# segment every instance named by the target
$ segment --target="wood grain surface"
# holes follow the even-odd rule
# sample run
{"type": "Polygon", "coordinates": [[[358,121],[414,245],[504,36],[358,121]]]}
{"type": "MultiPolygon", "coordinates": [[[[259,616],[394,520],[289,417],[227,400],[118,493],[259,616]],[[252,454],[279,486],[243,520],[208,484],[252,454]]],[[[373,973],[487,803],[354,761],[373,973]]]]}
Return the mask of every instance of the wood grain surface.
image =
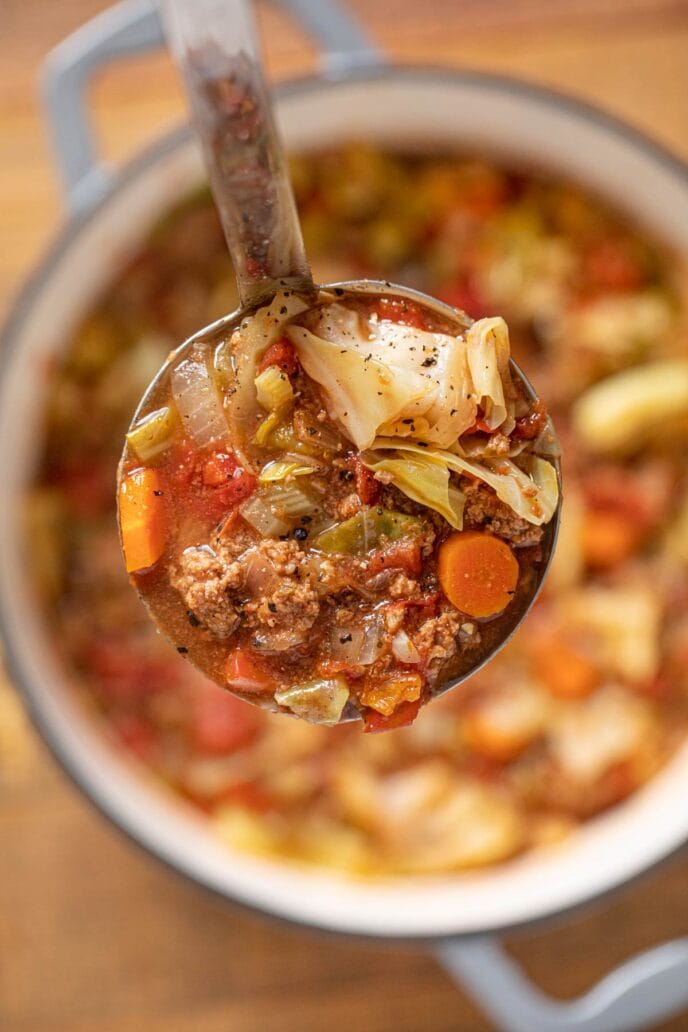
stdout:
{"type": "MultiPolygon", "coordinates": [[[[315,1032],[353,1028],[359,1032],[480,1032],[490,1026],[432,959],[416,950],[366,945],[304,933],[212,901],[155,864],[112,829],[68,783],[28,725],[9,687],[0,680],[0,1029],[4,1032],[258,1032],[315,1032]]],[[[400,60],[446,63],[507,71],[587,97],[622,115],[688,158],[688,3],[680,0],[548,0],[350,0],[380,42],[400,60]]],[[[0,40],[0,308],[4,308],[55,229],[60,216],[60,198],[36,99],[36,76],[49,47],[105,6],[102,0],[2,0],[0,40]]],[[[509,941],[509,949],[541,985],[561,997],[578,993],[627,955],[688,929],[688,862],[681,858],[615,898],[553,928],[532,931],[509,941]]],[[[106,70],[93,85],[92,97],[106,155],[117,161],[181,116],[183,104],[167,59],[157,55],[106,70]]],[[[284,17],[271,11],[263,16],[271,69],[282,76],[313,67],[313,49],[284,17]]],[[[674,1032],[688,1028],[688,1014],[661,1026],[674,1032]]]]}

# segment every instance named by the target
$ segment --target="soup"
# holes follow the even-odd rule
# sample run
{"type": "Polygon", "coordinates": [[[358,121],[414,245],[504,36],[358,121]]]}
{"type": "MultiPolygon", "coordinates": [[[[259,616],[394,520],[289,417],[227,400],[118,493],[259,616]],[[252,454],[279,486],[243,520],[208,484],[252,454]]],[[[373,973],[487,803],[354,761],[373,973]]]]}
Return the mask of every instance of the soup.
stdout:
{"type": "Polygon", "coordinates": [[[564,447],[566,496],[559,548],[545,591],[516,637],[499,656],[464,685],[421,712],[413,726],[384,735],[361,735],[353,724],[326,729],[260,711],[220,691],[174,654],[153,628],[123,571],[115,518],[115,474],[120,445],[138,399],[173,345],[236,306],[222,234],[206,192],[190,197],[161,223],[78,328],[52,375],[41,466],[27,506],[27,532],[49,621],[78,692],[106,733],[183,799],[202,810],[220,835],[240,848],[363,873],[442,871],[493,863],[569,834],[579,823],[628,796],[654,774],[684,737],[688,688],[688,473],[685,460],[687,414],[679,393],[688,353],[683,271],[674,257],[602,203],[570,184],[457,156],[394,154],[354,144],[293,161],[293,177],[315,275],[323,282],[378,274],[438,296],[478,319],[500,312],[509,324],[512,352],[546,399],[564,447]],[[656,392],[650,410],[634,408],[633,374],[656,392]],[[617,391],[611,402],[595,391],[617,391]]]}

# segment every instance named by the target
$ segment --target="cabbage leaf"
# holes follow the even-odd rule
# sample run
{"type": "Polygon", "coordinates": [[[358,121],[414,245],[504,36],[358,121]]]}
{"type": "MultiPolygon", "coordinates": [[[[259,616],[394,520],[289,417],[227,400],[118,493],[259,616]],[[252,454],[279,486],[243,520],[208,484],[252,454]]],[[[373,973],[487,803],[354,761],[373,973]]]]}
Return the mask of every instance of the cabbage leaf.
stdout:
{"type": "Polygon", "coordinates": [[[454,529],[461,530],[463,526],[463,512],[465,497],[458,489],[449,486],[449,468],[422,456],[406,457],[400,455],[394,458],[387,458],[374,462],[366,461],[365,465],[375,473],[382,472],[390,475],[392,483],[410,499],[437,512],[445,518],[454,529]]]}
{"type": "Polygon", "coordinates": [[[534,455],[528,458],[528,473],[507,458],[486,460],[482,463],[472,462],[450,452],[437,449],[424,448],[413,443],[392,438],[377,438],[371,446],[373,450],[393,450],[408,451],[424,458],[429,462],[443,465],[456,473],[465,473],[482,481],[492,488],[500,499],[519,516],[535,525],[545,524],[552,518],[559,500],[558,476],[552,464],[534,455]]]}

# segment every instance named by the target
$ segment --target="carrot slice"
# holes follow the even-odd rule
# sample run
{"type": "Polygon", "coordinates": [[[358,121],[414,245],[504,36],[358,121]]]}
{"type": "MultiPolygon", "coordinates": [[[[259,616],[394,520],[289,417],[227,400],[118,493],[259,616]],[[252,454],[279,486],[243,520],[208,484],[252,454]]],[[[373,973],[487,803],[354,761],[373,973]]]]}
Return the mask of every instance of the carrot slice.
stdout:
{"type": "Polygon", "coordinates": [[[601,674],[593,663],[559,636],[541,636],[531,642],[531,653],[535,674],[551,694],[557,697],[569,699],[579,699],[590,695],[597,687],[601,679],[601,674]]]}
{"type": "Polygon", "coordinates": [[[164,483],[159,470],[151,468],[141,468],[126,474],[122,480],[119,493],[119,518],[122,543],[127,571],[131,573],[148,569],[156,563],[164,552],[166,541],[166,532],[164,494],[164,483]]]}
{"type": "Polygon", "coordinates": [[[640,545],[644,536],[643,529],[626,514],[609,510],[594,510],[587,513],[582,529],[582,549],[586,563],[594,569],[607,570],[619,565],[627,560],[640,545]]]}
{"type": "Polygon", "coordinates": [[[509,546],[502,540],[489,534],[478,531],[453,532],[441,545],[438,552],[438,573],[441,587],[449,600],[458,610],[476,618],[482,618],[494,616],[503,611],[511,601],[518,582],[519,570],[518,562],[509,546]]]}

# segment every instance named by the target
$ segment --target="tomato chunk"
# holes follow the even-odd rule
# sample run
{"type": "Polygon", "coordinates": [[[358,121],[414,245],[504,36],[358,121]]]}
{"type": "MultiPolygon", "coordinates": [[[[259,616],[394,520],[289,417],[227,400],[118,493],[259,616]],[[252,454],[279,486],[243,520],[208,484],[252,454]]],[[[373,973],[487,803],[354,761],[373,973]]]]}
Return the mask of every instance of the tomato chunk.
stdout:
{"type": "Polygon", "coordinates": [[[283,337],[268,347],[261,359],[258,366],[259,374],[272,365],[279,367],[287,376],[294,376],[300,367],[294,346],[288,338],[283,337]]]}
{"type": "Polygon", "coordinates": [[[229,653],[225,662],[225,674],[227,686],[236,691],[248,694],[262,694],[273,691],[274,685],[272,680],[252,654],[246,649],[238,647],[229,653]]]}
{"type": "Polygon", "coordinates": [[[371,557],[368,568],[371,577],[388,569],[399,569],[411,576],[419,574],[422,569],[421,544],[418,540],[410,539],[402,540],[391,543],[387,549],[375,552],[371,557]]]}
{"type": "Polygon", "coordinates": [[[223,755],[240,748],[252,741],[259,732],[261,724],[261,714],[253,707],[215,686],[209,686],[209,690],[201,694],[194,701],[189,731],[192,745],[198,752],[208,755],[223,755]]]}

